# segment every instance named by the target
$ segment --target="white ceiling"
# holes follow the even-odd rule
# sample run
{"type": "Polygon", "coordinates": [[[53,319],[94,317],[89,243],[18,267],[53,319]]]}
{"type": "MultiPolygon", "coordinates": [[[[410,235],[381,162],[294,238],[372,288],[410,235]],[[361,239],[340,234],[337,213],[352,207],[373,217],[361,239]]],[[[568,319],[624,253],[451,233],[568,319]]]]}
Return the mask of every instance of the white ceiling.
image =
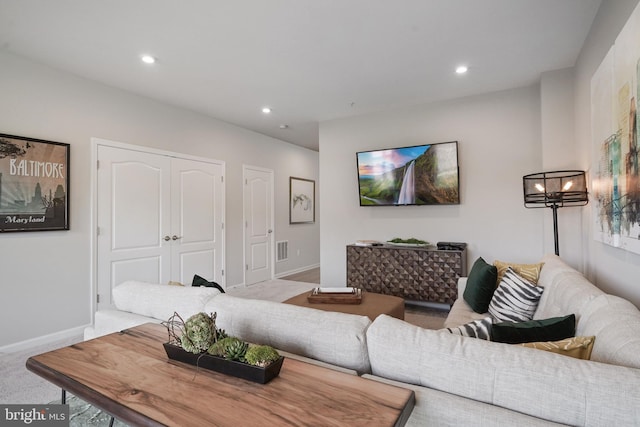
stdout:
{"type": "Polygon", "coordinates": [[[529,85],[538,81],[542,72],[574,66],[601,0],[119,0],[0,0],[0,49],[100,82],[210,116],[301,146],[318,150],[318,123],[327,120],[529,85]],[[143,64],[139,59],[144,52],[159,58],[154,67],[143,64]],[[469,72],[463,77],[453,73],[458,64],[468,64],[469,72]],[[274,110],[269,116],[260,112],[264,105],[274,110]]]}

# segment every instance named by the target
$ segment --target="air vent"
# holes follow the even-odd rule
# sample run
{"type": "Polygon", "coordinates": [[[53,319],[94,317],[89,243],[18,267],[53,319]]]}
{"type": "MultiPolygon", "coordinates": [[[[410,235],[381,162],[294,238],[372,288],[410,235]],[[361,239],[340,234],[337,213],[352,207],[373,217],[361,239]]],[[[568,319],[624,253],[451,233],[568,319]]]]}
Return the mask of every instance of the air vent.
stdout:
{"type": "Polygon", "coordinates": [[[288,241],[280,241],[276,242],[276,249],[277,255],[276,260],[277,262],[282,261],[284,261],[288,259],[288,241]]]}

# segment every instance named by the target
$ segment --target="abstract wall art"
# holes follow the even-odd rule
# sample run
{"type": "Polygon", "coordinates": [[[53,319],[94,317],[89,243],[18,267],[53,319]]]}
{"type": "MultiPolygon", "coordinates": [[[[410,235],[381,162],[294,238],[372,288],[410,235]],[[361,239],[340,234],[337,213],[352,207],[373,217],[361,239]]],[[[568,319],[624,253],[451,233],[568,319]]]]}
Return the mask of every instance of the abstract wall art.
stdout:
{"type": "Polygon", "coordinates": [[[290,177],[290,224],[309,223],[315,223],[315,181],[309,179],[290,177]]]}
{"type": "Polygon", "coordinates": [[[636,253],[640,253],[640,191],[638,141],[638,129],[640,125],[640,88],[638,84],[640,77],[640,5],[630,17],[592,78],[591,85],[591,117],[593,146],[592,159],[594,159],[591,172],[594,227],[594,238],[598,241],[636,253]]]}

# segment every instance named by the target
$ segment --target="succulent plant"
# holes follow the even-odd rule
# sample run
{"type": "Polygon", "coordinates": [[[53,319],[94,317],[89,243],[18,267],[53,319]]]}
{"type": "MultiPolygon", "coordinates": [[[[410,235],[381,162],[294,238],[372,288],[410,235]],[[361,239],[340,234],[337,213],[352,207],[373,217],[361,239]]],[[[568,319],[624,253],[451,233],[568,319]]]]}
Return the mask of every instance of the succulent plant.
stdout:
{"type": "Polygon", "coordinates": [[[277,360],[280,356],[279,354],[273,347],[264,345],[258,345],[254,346],[251,346],[247,351],[245,355],[245,361],[249,364],[257,366],[264,367],[268,365],[277,360]]]}
{"type": "Polygon", "coordinates": [[[229,360],[244,361],[244,357],[248,347],[247,343],[235,337],[227,337],[218,341],[210,346],[207,351],[210,354],[224,358],[229,360]]]}
{"type": "Polygon", "coordinates": [[[200,353],[207,350],[216,339],[217,335],[217,330],[215,324],[215,316],[210,316],[204,313],[197,313],[189,318],[184,324],[184,331],[180,339],[180,343],[183,349],[192,353],[200,353]]]}
{"type": "Polygon", "coordinates": [[[218,340],[218,341],[212,344],[207,350],[208,353],[215,356],[224,357],[225,355],[225,350],[228,343],[232,341],[238,339],[234,337],[228,336],[218,340]]]}
{"type": "Polygon", "coordinates": [[[229,360],[244,361],[244,357],[246,353],[248,348],[248,344],[238,339],[234,339],[229,341],[225,347],[225,353],[224,357],[229,360]]]}

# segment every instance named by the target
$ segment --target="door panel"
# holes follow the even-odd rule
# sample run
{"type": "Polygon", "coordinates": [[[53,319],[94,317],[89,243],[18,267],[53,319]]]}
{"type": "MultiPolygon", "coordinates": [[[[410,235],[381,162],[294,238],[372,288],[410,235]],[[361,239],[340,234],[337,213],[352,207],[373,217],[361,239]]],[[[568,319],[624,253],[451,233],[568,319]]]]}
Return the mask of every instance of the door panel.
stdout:
{"type": "Polygon", "coordinates": [[[112,246],[112,251],[132,249],[157,248],[161,246],[161,240],[162,228],[160,222],[162,217],[158,215],[162,208],[162,169],[145,163],[137,162],[113,162],[111,166],[112,188],[112,246]],[[130,191],[133,187],[145,192],[130,191]]]}
{"type": "Polygon", "coordinates": [[[170,256],[170,243],[162,239],[170,228],[169,217],[165,212],[169,212],[170,184],[170,163],[168,158],[147,153],[120,149],[112,147],[98,146],[99,165],[97,175],[97,223],[98,227],[97,246],[97,289],[100,296],[99,309],[105,309],[112,306],[111,289],[126,280],[142,280],[157,283],[167,283],[170,278],[170,262],[161,262],[170,256]]]}
{"type": "Polygon", "coordinates": [[[245,229],[245,284],[247,285],[271,279],[273,275],[273,244],[272,240],[273,222],[273,171],[245,166],[244,171],[245,182],[244,195],[245,229]]]}
{"type": "Polygon", "coordinates": [[[222,280],[215,280],[216,275],[214,269],[216,265],[210,261],[215,259],[217,252],[214,250],[205,250],[203,251],[198,251],[184,252],[180,254],[180,261],[179,271],[182,276],[179,276],[175,279],[187,285],[192,283],[193,275],[196,274],[206,279],[215,281],[222,286],[222,280]]]}
{"type": "Polygon", "coordinates": [[[134,280],[151,283],[161,283],[161,278],[158,273],[162,271],[162,259],[158,256],[132,259],[125,259],[111,262],[111,289],[115,286],[127,280],[134,280]]]}
{"type": "Polygon", "coordinates": [[[172,275],[173,279],[187,285],[191,283],[195,274],[224,286],[223,268],[223,220],[224,210],[223,165],[182,159],[173,159],[172,164],[172,275]]]}
{"type": "Polygon", "coordinates": [[[253,272],[268,268],[268,263],[269,259],[267,245],[264,243],[256,243],[251,246],[251,260],[250,264],[253,272]]]}

